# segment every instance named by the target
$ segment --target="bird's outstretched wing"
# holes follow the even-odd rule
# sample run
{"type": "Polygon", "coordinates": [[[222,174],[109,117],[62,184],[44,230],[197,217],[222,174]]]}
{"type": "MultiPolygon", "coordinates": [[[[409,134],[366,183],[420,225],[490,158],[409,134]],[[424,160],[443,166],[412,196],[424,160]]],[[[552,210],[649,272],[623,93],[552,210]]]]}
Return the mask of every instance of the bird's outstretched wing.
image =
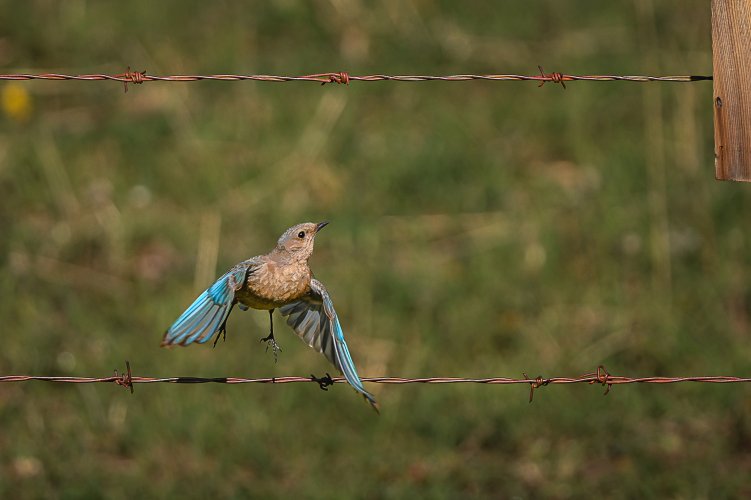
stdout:
{"type": "Polygon", "coordinates": [[[279,309],[281,314],[286,317],[287,322],[304,342],[325,355],[328,360],[342,373],[349,384],[358,392],[363,395],[377,412],[378,405],[374,397],[365,390],[357,372],[345,341],[343,332],[332,302],[324,286],[314,278],[311,282],[311,293],[303,299],[283,306],[279,309]]]}
{"type": "Polygon", "coordinates": [[[246,262],[234,267],[220,278],[197,298],[193,303],[170,327],[166,332],[162,341],[162,346],[178,344],[183,346],[195,342],[204,343],[211,339],[215,333],[223,330],[227,319],[235,303],[235,292],[241,288],[245,282],[247,274],[253,270],[246,262]]]}

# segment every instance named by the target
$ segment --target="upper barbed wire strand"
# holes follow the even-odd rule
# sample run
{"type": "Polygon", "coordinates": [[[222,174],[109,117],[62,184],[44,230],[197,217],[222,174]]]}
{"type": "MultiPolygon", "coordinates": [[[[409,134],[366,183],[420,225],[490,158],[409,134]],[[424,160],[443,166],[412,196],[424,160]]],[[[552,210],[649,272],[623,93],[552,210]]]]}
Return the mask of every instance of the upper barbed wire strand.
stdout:
{"type": "Polygon", "coordinates": [[[177,75],[161,76],[148,74],[144,71],[133,71],[129,69],[124,73],[111,75],[107,74],[90,74],[72,75],[53,73],[32,74],[28,73],[10,74],[0,74],[0,80],[13,81],[35,80],[104,81],[113,81],[140,84],[153,81],[170,82],[215,81],[241,81],[286,82],[301,81],[305,82],[349,84],[351,82],[397,81],[402,82],[439,81],[455,82],[476,80],[483,81],[527,81],[560,83],[572,81],[619,81],[642,82],[684,82],[711,81],[713,76],[695,75],[676,75],[660,76],[638,75],[570,75],[557,72],[546,74],[542,70],[540,75],[494,74],[416,75],[391,75],[381,74],[354,76],[344,72],[334,72],[295,76],[253,74],[249,75],[227,74],[195,75],[177,75]]]}

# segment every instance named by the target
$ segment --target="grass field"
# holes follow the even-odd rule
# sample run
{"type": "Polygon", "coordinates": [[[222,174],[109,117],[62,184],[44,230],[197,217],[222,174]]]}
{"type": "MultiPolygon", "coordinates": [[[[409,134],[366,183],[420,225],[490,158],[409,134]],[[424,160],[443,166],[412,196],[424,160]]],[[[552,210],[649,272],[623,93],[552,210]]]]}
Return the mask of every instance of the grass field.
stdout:
{"type": "MultiPolygon", "coordinates": [[[[4,106],[0,122],[0,374],[107,376],[129,359],[137,376],[269,376],[321,374],[332,368],[276,318],[282,351],[277,364],[258,342],[268,328],[265,312],[233,313],[226,344],[160,350],[162,331],[230,264],[269,250],[284,229],[301,221],[332,221],[319,237],[311,266],[333,296],[361,376],[580,376],[602,364],[617,375],[751,375],[751,238],[747,229],[751,186],[714,181],[710,84],[573,83],[540,87],[533,83],[353,83],[348,86],[305,83],[148,83],[141,86],[99,82],[0,83],[4,106]]],[[[604,398],[600,386],[542,387],[528,404],[528,386],[368,386],[382,403],[380,418],[343,384],[324,393],[314,385],[138,385],[133,395],[113,385],[54,385],[0,384],[0,498],[133,498],[166,497],[343,498],[738,497],[751,495],[751,401],[749,387],[734,385],[621,386],[604,398]]],[[[698,0],[455,2],[419,0],[378,4],[357,1],[269,2],[67,2],[0,2],[0,63],[3,72],[121,73],[127,66],[153,74],[259,73],[292,75],[346,70],[351,74],[537,73],[537,67],[574,74],[711,74],[709,4],[698,0]]]]}

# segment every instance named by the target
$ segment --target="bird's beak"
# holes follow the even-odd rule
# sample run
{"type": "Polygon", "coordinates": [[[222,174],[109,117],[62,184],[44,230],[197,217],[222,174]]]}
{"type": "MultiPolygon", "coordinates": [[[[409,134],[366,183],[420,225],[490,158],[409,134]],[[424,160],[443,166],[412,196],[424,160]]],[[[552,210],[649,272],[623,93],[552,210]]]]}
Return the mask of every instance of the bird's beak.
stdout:
{"type": "Polygon", "coordinates": [[[321,222],[316,225],[316,233],[318,232],[324,227],[330,223],[327,221],[323,221],[325,222],[321,222]]]}

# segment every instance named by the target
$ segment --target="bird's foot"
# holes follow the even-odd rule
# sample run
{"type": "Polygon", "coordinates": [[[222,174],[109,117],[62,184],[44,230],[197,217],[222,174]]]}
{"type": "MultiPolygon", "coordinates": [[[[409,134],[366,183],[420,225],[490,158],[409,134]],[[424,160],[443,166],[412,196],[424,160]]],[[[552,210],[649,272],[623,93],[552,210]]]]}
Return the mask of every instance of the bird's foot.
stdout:
{"type": "Polygon", "coordinates": [[[222,340],[226,342],[226,329],[222,328],[217,334],[213,343],[213,344],[212,348],[215,348],[219,339],[220,335],[224,339],[222,340]]]}
{"type": "Polygon", "coordinates": [[[278,352],[281,352],[282,350],[278,343],[276,341],[273,334],[271,334],[268,336],[260,339],[259,342],[267,342],[266,349],[266,353],[271,346],[276,363],[278,359],[278,352]]]}
{"type": "Polygon", "coordinates": [[[321,377],[319,378],[312,374],[311,375],[311,380],[319,384],[320,389],[327,391],[329,386],[333,385],[335,383],[328,372],[327,372],[325,377],[321,377]]]}

